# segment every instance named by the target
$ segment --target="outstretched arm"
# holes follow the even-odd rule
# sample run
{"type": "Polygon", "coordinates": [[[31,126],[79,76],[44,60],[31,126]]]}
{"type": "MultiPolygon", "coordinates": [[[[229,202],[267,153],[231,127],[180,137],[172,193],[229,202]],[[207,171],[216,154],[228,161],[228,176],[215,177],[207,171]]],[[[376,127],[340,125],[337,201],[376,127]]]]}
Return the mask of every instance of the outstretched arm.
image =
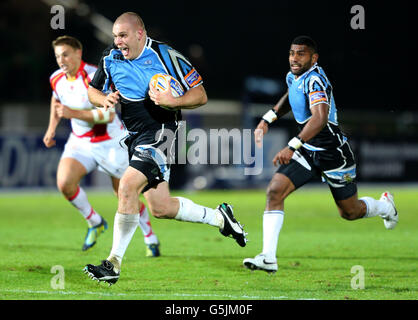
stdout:
{"type": "Polygon", "coordinates": [[[56,105],[56,112],[59,117],[69,119],[74,118],[86,121],[92,123],[105,123],[112,122],[115,116],[115,112],[111,109],[103,110],[98,109],[88,110],[82,110],[72,109],[60,103],[56,105]]]}
{"type": "Polygon", "coordinates": [[[288,113],[291,109],[290,104],[288,98],[288,90],[281,98],[274,107],[265,114],[262,119],[259,123],[254,133],[255,135],[255,140],[256,144],[260,147],[263,136],[267,133],[268,129],[268,125],[274,121],[288,113]]]}

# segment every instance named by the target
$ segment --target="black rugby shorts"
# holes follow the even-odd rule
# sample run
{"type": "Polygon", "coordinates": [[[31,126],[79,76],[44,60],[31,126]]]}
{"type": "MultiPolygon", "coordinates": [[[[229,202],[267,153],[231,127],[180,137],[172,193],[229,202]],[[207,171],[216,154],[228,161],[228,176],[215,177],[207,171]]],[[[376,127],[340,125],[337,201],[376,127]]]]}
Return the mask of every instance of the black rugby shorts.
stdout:
{"type": "Polygon", "coordinates": [[[327,182],[335,200],[344,200],[351,197],[357,192],[356,177],[356,165],[354,157],[348,142],[346,142],[341,146],[335,149],[320,151],[311,151],[304,148],[303,147],[295,151],[294,155],[289,164],[280,166],[277,172],[285,175],[290,179],[297,189],[310,181],[318,180],[322,178],[322,181],[327,182]]]}
{"type": "Polygon", "coordinates": [[[162,128],[157,128],[152,130],[148,130],[145,134],[137,134],[128,136],[124,141],[129,150],[129,166],[135,168],[146,176],[148,181],[147,186],[142,190],[142,194],[152,188],[156,188],[158,184],[165,181],[169,183],[170,175],[170,164],[173,163],[175,154],[176,127],[172,126],[162,126],[162,128]]]}

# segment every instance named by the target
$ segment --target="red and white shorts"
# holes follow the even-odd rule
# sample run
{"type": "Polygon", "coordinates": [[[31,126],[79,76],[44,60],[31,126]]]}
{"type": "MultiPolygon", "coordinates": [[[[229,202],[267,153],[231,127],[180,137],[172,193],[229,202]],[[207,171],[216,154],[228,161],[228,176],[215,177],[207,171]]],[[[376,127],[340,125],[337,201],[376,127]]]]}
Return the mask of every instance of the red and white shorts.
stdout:
{"type": "Polygon", "coordinates": [[[91,143],[89,138],[80,138],[71,133],[69,138],[66,143],[61,158],[73,158],[80,162],[86,169],[88,174],[96,168],[101,171],[109,175],[120,179],[128,166],[129,165],[128,152],[120,146],[119,142],[124,136],[124,135],[104,141],[91,143]]]}

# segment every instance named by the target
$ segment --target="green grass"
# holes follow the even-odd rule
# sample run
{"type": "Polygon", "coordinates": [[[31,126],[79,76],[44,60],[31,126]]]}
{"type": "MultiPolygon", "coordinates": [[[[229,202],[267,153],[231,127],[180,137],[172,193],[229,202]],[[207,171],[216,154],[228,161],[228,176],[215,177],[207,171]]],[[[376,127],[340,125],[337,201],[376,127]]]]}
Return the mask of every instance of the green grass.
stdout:
{"type": "MultiPolygon", "coordinates": [[[[401,220],[395,230],[387,231],[379,217],[348,222],[339,217],[328,189],[324,187],[319,189],[302,189],[291,195],[286,202],[285,219],[278,246],[278,272],[272,275],[259,271],[252,272],[242,267],[242,259],[256,255],[262,250],[262,216],[265,200],[264,191],[230,191],[187,193],[173,193],[187,197],[200,204],[213,207],[223,201],[233,204],[236,215],[248,232],[250,241],[245,248],[239,247],[234,240],[222,237],[214,227],[204,225],[152,218],[153,227],[160,239],[162,256],[155,259],[145,258],[145,249],[141,231],[137,230],[124,258],[120,280],[112,287],[92,281],[81,271],[86,263],[96,264],[108,256],[112,243],[113,218],[117,202],[110,192],[88,193],[91,204],[109,221],[109,230],[100,237],[96,246],[88,252],[80,251],[87,226],[77,211],[58,193],[20,194],[0,194],[0,299],[109,299],[210,300],[343,299],[418,299],[417,273],[418,251],[418,211],[417,190],[402,188],[393,190],[401,220]],[[365,273],[365,289],[351,289],[351,268],[356,265],[363,266],[365,273]],[[61,265],[65,272],[65,289],[55,290],[51,286],[51,267],[61,265]]],[[[382,190],[362,189],[359,195],[378,198],[382,190]]]]}

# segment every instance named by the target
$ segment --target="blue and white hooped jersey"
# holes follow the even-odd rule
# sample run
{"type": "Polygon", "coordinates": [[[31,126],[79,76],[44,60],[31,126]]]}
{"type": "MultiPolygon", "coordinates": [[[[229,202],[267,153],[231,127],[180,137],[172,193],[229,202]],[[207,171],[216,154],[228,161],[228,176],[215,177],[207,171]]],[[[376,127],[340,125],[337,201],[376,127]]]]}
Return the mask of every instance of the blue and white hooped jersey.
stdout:
{"type": "Polygon", "coordinates": [[[152,127],[157,127],[164,123],[175,122],[181,119],[181,112],[178,110],[168,110],[155,106],[148,96],[150,79],[157,73],[169,74],[178,80],[186,91],[203,83],[202,77],[187,59],[183,55],[166,44],[147,37],[143,50],[137,58],[131,60],[125,59],[121,51],[114,45],[107,48],[103,54],[94,77],[89,85],[105,93],[112,91],[119,90],[121,96],[122,116],[122,120],[129,132],[143,132],[152,127]]]}
{"type": "Polygon", "coordinates": [[[289,97],[288,98],[294,117],[301,129],[312,116],[311,109],[317,105],[323,103],[329,106],[328,122],[324,129],[316,136],[309,141],[309,143],[305,143],[304,147],[312,151],[324,150],[342,145],[347,139],[341,132],[338,126],[337,110],[332,91],[332,87],[323,69],[315,64],[307,71],[295,79],[295,75],[289,72],[286,77],[286,82],[288,86],[289,97]]]}

